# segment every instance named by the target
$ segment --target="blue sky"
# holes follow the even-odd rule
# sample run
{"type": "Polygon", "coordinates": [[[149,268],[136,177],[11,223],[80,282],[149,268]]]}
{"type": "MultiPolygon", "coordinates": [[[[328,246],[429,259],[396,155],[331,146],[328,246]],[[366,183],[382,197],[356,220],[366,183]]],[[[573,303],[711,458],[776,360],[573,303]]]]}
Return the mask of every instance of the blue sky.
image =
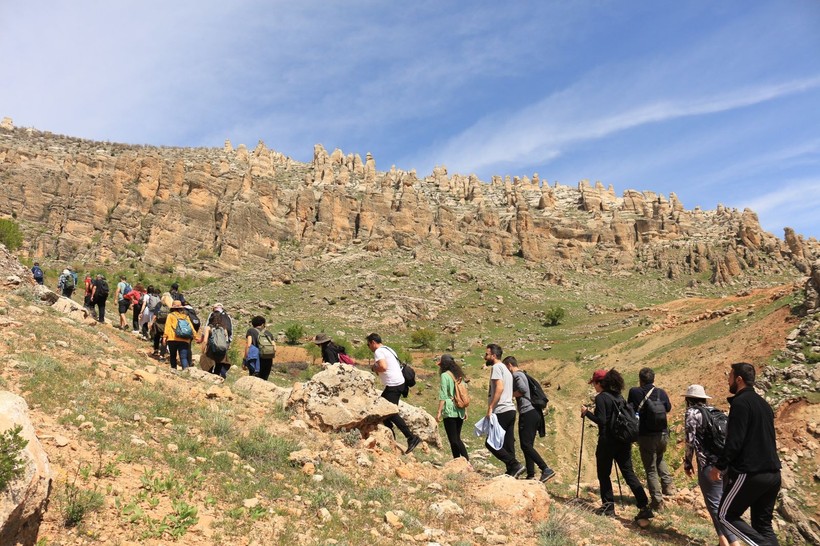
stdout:
{"type": "Polygon", "coordinates": [[[435,165],[446,165],[450,173],[475,174],[487,181],[493,175],[527,175],[574,186],[581,178],[613,185],[619,195],[628,189],[676,192],[687,208],[749,207],[758,212],[763,227],[781,238],[786,225],[807,236],[820,237],[820,3],[815,0],[642,2],[625,0],[502,2],[277,1],[271,0],[132,2],[31,0],[0,3],[0,116],[11,116],[16,124],[80,137],[140,144],[221,147],[225,139],[253,147],[259,141],[298,160],[310,161],[315,142],[346,153],[373,154],[380,171],[394,166],[426,176],[435,165]]]}

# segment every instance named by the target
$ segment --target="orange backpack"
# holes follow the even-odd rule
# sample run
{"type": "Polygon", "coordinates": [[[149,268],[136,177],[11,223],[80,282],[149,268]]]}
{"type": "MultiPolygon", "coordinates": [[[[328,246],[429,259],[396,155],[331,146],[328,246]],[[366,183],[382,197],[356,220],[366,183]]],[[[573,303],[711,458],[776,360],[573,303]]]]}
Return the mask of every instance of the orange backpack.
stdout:
{"type": "Polygon", "coordinates": [[[455,384],[453,400],[457,408],[467,408],[470,403],[470,396],[466,384],[463,380],[463,378],[457,380],[452,372],[448,372],[453,379],[455,384]]]}

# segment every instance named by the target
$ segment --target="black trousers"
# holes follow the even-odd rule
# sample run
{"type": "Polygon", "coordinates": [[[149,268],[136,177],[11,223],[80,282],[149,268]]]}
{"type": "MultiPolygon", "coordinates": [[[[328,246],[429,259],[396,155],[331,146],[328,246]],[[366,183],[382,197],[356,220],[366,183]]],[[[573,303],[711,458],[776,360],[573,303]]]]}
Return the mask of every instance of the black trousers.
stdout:
{"type": "Polygon", "coordinates": [[[443,421],[444,426],[454,459],[460,457],[470,460],[465,446],[461,438],[461,432],[464,420],[459,417],[445,417],[443,421]]]}
{"type": "MultiPolygon", "coordinates": [[[[384,424],[392,430],[394,425],[397,427],[408,440],[415,436],[400,415],[397,414],[384,420],[384,424]]],[[[401,395],[405,388],[404,384],[397,386],[386,386],[382,392],[381,396],[396,405],[398,405],[401,395]]]]}
{"type": "Polygon", "coordinates": [[[493,455],[504,463],[508,474],[512,474],[520,465],[515,456],[515,432],[514,427],[516,419],[516,410],[512,410],[500,414],[496,414],[499,424],[505,431],[505,438],[501,449],[497,450],[485,442],[485,446],[493,455]]]}
{"type": "Polygon", "coordinates": [[[751,545],[766,546],[778,546],[779,542],[772,528],[772,518],[777,495],[781,486],[781,476],[780,471],[751,474],[739,474],[729,471],[724,479],[724,492],[718,510],[719,522],[739,538],[751,545]],[[749,508],[751,525],[747,524],[740,516],[749,508]]]}
{"type": "Polygon", "coordinates": [[[534,476],[536,466],[543,471],[549,468],[546,463],[534,447],[534,443],[536,436],[542,417],[539,411],[535,410],[531,410],[519,415],[519,420],[518,429],[520,441],[520,446],[525,458],[525,464],[528,477],[534,476]]]}
{"type": "Polygon", "coordinates": [[[98,300],[93,303],[97,306],[98,311],[97,312],[97,320],[101,323],[103,323],[105,318],[105,314],[106,300],[98,300]]]}
{"type": "Polygon", "coordinates": [[[597,472],[600,488],[600,495],[604,506],[614,506],[615,500],[610,476],[611,474],[613,461],[616,462],[624,479],[634,495],[637,507],[641,509],[648,505],[648,497],[633,469],[631,457],[631,444],[608,443],[599,441],[596,451],[597,472]]]}

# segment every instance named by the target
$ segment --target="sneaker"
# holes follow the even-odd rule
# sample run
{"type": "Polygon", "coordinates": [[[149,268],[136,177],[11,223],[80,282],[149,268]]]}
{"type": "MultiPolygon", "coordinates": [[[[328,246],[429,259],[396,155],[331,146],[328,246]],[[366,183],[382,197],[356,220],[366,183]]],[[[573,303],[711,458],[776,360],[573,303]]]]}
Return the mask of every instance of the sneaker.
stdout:
{"type": "Polygon", "coordinates": [[[417,436],[414,436],[408,441],[408,445],[405,454],[408,454],[412,452],[421,442],[421,438],[417,436]]]}
{"type": "Polygon", "coordinates": [[[616,513],[615,512],[614,505],[608,504],[597,508],[593,510],[593,514],[611,517],[615,517],[616,513]]]}
{"type": "Polygon", "coordinates": [[[634,519],[637,520],[646,520],[654,518],[654,514],[651,508],[647,506],[640,510],[634,519]]]}
{"type": "Polygon", "coordinates": [[[526,470],[525,466],[519,463],[518,467],[515,468],[510,474],[513,478],[518,479],[526,470]]]}
{"type": "Polygon", "coordinates": [[[527,480],[533,480],[535,479],[535,475],[533,474],[527,474],[524,479],[527,480]]]}
{"type": "Polygon", "coordinates": [[[539,479],[540,482],[545,483],[554,478],[556,474],[555,471],[549,468],[545,468],[542,472],[539,479]]]}

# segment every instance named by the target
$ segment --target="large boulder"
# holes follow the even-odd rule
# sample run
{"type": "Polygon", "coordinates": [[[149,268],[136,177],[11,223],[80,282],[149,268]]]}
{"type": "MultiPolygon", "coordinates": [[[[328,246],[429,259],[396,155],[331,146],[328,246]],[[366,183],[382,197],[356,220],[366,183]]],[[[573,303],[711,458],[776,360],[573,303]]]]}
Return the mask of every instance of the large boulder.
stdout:
{"type": "Polygon", "coordinates": [[[60,295],[50,289],[44,285],[38,284],[34,286],[34,297],[37,299],[47,303],[47,304],[52,305],[56,303],[60,299],[60,295]]]}
{"type": "Polygon", "coordinates": [[[410,428],[426,442],[439,446],[441,442],[438,436],[436,423],[432,416],[420,408],[401,402],[399,407],[382,398],[375,384],[375,377],[371,374],[348,365],[326,365],[324,370],[314,375],[309,382],[295,385],[287,405],[306,421],[323,431],[359,429],[365,438],[381,423],[387,418],[400,413],[410,428]]]}
{"type": "Polygon", "coordinates": [[[496,511],[512,516],[521,521],[538,522],[546,520],[549,514],[551,499],[542,484],[535,480],[518,480],[506,475],[502,475],[478,485],[472,493],[475,500],[482,501],[492,505],[496,511]]]}
{"type": "Polygon", "coordinates": [[[6,545],[19,544],[32,545],[36,543],[39,527],[48,504],[52,481],[52,475],[47,456],[35,433],[27,414],[28,406],[22,398],[10,392],[0,391],[0,432],[4,432],[20,425],[22,429],[20,436],[28,442],[19,455],[23,465],[23,470],[20,476],[9,483],[7,488],[0,495],[0,544],[6,545]]]}

